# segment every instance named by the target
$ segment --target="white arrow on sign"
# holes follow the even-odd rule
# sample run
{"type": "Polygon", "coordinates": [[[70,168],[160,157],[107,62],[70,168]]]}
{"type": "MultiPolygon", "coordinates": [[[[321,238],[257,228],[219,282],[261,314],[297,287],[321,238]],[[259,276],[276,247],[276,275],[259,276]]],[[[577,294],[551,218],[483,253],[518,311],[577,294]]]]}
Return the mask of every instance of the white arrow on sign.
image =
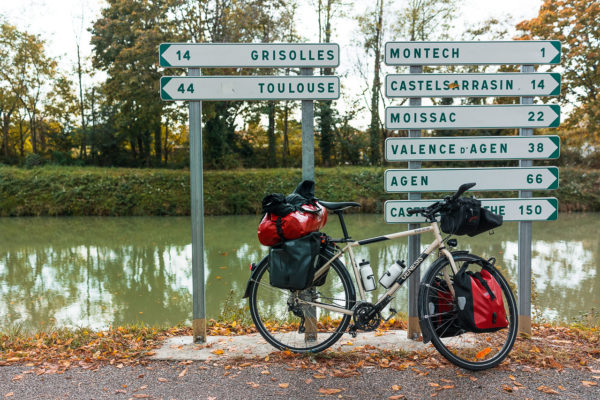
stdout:
{"type": "Polygon", "coordinates": [[[477,183],[472,191],[517,190],[535,190],[558,189],[558,167],[546,167],[512,168],[471,168],[421,169],[390,169],[385,171],[384,178],[384,184],[386,192],[455,192],[461,184],[471,182],[477,183]]]}
{"type": "MultiPolygon", "coordinates": [[[[496,214],[502,215],[504,221],[551,221],[557,219],[558,211],[558,200],[555,198],[530,198],[526,199],[518,198],[500,198],[496,199],[480,199],[482,203],[482,207],[486,208],[496,214]]],[[[408,210],[415,208],[426,207],[439,200],[391,200],[385,202],[384,209],[386,223],[421,223],[426,222],[425,218],[420,215],[408,215],[408,210]]]]}
{"type": "Polygon", "coordinates": [[[219,76],[189,77],[161,77],[161,100],[319,100],[324,99],[331,100],[338,99],[340,92],[339,88],[340,82],[338,76],[219,76]]]}
{"type": "Polygon", "coordinates": [[[495,73],[489,74],[479,73],[471,74],[391,74],[386,76],[385,83],[385,95],[390,98],[401,97],[475,97],[498,96],[556,96],[560,94],[561,80],[560,74],[556,73],[495,73]]]}
{"type": "Polygon", "coordinates": [[[434,42],[386,42],[385,47],[385,64],[390,65],[458,65],[477,64],[481,65],[488,64],[560,64],[561,50],[561,43],[557,41],[460,41],[454,42],[450,41],[434,42]]]}
{"type": "Polygon", "coordinates": [[[334,43],[221,43],[215,44],[201,43],[162,43],[159,48],[159,62],[161,67],[272,67],[339,67],[339,45],[334,43]]]}
{"type": "Polygon", "coordinates": [[[489,106],[426,106],[386,107],[385,124],[386,129],[404,130],[411,129],[469,129],[492,128],[528,128],[557,127],[560,123],[560,106],[556,105],[493,105],[489,106]]]}
{"type": "Polygon", "coordinates": [[[527,137],[513,136],[444,137],[410,138],[404,137],[387,138],[385,142],[385,153],[386,161],[438,161],[461,160],[499,160],[522,159],[555,159],[559,157],[560,149],[560,137],[555,136],[531,136],[527,137]]]}

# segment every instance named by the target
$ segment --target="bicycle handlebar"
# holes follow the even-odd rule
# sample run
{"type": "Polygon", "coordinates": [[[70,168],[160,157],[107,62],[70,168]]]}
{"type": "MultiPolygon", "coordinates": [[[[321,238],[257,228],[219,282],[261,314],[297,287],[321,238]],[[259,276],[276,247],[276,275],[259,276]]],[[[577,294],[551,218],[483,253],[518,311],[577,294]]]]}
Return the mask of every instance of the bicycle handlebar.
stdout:
{"type": "Polygon", "coordinates": [[[421,214],[429,219],[433,220],[436,214],[446,208],[452,203],[456,201],[460,196],[470,189],[476,185],[476,183],[472,182],[470,183],[466,183],[461,185],[458,189],[451,197],[449,196],[445,197],[444,200],[436,202],[432,204],[425,208],[416,208],[408,210],[407,213],[408,215],[421,214]]]}

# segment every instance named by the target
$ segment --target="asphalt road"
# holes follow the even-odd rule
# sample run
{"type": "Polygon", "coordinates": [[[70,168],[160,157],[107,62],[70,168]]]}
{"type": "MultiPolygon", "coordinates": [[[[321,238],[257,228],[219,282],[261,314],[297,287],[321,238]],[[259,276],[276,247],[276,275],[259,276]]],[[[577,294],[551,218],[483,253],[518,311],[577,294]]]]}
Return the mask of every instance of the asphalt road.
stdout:
{"type": "Polygon", "coordinates": [[[600,365],[579,369],[536,369],[519,366],[511,369],[503,368],[474,373],[451,366],[430,369],[419,366],[399,371],[391,368],[367,367],[358,369],[359,374],[346,377],[330,377],[331,370],[293,369],[283,363],[246,362],[242,361],[235,363],[152,361],[145,365],[116,367],[108,365],[92,370],[72,368],[61,374],[41,374],[41,370],[23,365],[0,366],[0,399],[136,399],[140,398],[159,399],[282,399],[346,398],[359,399],[401,399],[421,399],[433,397],[443,399],[600,399],[600,365]]]}

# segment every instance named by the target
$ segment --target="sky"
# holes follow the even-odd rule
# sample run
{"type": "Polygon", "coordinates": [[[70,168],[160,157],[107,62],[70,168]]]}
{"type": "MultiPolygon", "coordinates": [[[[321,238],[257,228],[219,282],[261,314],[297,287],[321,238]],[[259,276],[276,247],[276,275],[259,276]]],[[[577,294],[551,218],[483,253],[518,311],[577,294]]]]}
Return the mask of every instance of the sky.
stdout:
{"type": "MultiPolygon", "coordinates": [[[[64,71],[72,71],[76,62],[76,45],[79,40],[83,57],[91,57],[92,49],[89,43],[91,35],[88,30],[106,3],[104,0],[0,0],[0,15],[10,23],[22,30],[41,35],[47,42],[47,51],[50,56],[59,59],[59,67],[64,71]]],[[[347,19],[334,23],[333,40],[341,45],[340,66],[336,71],[342,78],[342,97],[338,103],[338,107],[342,112],[356,101],[363,107],[368,103],[368,96],[363,93],[367,82],[358,70],[358,65],[362,65],[369,77],[369,67],[365,65],[364,52],[357,50],[358,33],[356,23],[347,19]]],[[[454,24],[457,35],[469,26],[493,17],[508,18],[512,26],[523,20],[532,18],[537,15],[542,0],[462,0],[462,5],[454,24]]],[[[299,33],[310,42],[318,42],[318,25],[314,6],[315,0],[298,0],[300,6],[296,16],[299,33]]],[[[357,0],[351,14],[359,14],[372,5],[372,1],[357,0]]],[[[358,128],[364,128],[368,123],[368,114],[365,110],[358,117],[355,123],[358,128]]],[[[388,1],[390,8],[403,4],[400,0],[388,1]]],[[[102,79],[104,75],[98,74],[95,79],[102,79]]]]}

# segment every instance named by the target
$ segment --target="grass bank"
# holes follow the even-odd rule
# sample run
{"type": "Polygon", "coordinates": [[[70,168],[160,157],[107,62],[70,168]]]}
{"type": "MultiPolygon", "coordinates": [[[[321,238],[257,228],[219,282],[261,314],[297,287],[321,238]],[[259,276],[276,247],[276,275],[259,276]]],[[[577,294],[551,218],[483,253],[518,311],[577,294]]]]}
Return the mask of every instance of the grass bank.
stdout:
{"type": "MultiPolygon", "coordinates": [[[[57,167],[51,166],[29,169],[0,166],[0,216],[129,216],[190,215],[189,171],[179,170],[82,167],[57,167]]],[[[289,193],[301,179],[301,171],[297,169],[258,169],[248,170],[205,171],[204,176],[205,215],[259,214],[261,209],[261,201],[264,195],[275,192],[289,193]]],[[[362,205],[361,212],[381,212],[384,200],[406,198],[406,194],[387,194],[383,188],[384,167],[336,167],[338,168],[316,168],[317,197],[331,201],[359,201],[362,205]]],[[[555,191],[538,192],[533,195],[558,197],[561,211],[600,211],[600,170],[588,170],[573,168],[560,168],[560,188],[555,191]]],[[[517,197],[517,192],[479,193],[479,197],[517,197]]],[[[440,194],[428,194],[423,197],[436,198],[440,194]]]]}

